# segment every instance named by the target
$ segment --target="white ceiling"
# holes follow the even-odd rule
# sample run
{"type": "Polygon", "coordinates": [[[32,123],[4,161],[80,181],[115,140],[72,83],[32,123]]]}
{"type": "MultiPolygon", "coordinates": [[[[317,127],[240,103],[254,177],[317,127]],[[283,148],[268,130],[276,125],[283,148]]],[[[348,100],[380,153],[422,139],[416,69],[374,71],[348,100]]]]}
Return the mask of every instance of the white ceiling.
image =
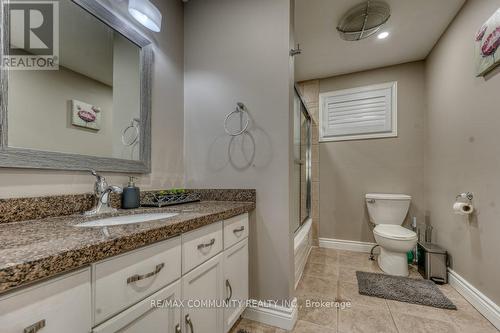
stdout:
{"type": "Polygon", "coordinates": [[[364,1],[346,0],[296,0],[295,13],[295,38],[303,50],[302,54],[296,57],[296,68],[295,77],[297,81],[333,76],[392,65],[413,61],[425,59],[439,38],[462,6],[466,0],[385,0],[391,6],[391,18],[382,30],[390,32],[390,36],[384,40],[378,40],[375,35],[367,39],[355,42],[348,42],[341,39],[336,29],[337,24],[344,13],[354,5],[364,1]]]}

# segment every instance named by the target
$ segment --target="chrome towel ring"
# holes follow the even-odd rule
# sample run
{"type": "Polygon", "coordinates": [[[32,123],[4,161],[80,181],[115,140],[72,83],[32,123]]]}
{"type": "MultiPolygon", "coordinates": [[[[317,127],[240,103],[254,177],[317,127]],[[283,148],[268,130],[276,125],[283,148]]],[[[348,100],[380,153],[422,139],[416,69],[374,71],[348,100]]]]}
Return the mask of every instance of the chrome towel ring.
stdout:
{"type": "Polygon", "coordinates": [[[122,131],[122,135],[121,139],[124,146],[131,146],[135,144],[139,139],[140,133],[140,119],[136,118],[133,118],[129,126],[128,126],[122,131]],[[131,136],[127,140],[127,134],[131,136]]]}
{"type": "Polygon", "coordinates": [[[228,114],[226,116],[224,123],[224,129],[227,134],[231,136],[238,136],[246,132],[247,128],[248,128],[250,119],[248,113],[244,104],[240,102],[238,102],[235,110],[228,114]],[[232,131],[228,129],[228,122],[231,117],[232,116],[236,114],[240,114],[240,122],[244,121],[243,120],[243,117],[246,116],[246,120],[244,124],[242,122],[241,126],[241,129],[237,131],[232,131]]]}

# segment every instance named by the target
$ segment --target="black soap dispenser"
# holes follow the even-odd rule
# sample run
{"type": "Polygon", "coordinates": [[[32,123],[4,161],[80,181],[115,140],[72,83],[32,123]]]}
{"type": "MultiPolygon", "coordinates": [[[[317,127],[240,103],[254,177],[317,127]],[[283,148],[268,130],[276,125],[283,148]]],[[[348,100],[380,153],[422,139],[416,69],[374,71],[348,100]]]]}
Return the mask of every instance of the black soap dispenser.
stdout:
{"type": "Polygon", "coordinates": [[[140,206],[140,190],[137,186],[136,188],[134,181],[138,178],[130,176],[129,179],[128,185],[123,189],[122,198],[122,209],[130,209],[139,208],[140,206]]]}

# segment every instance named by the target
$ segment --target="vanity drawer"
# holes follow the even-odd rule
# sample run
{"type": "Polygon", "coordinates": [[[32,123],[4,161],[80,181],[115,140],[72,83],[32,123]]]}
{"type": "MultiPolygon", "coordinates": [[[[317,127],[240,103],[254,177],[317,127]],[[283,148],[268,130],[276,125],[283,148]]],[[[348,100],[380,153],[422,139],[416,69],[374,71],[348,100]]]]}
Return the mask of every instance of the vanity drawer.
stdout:
{"type": "Polygon", "coordinates": [[[93,265],[94,321],[94,325],[99,324],[124,309],[134,304],[161,289],[177,279],[181,277],[181,240],[179,236],[120,256],[114,257],[93,265]]]}
{"type": "Polygon", "coordinates": [[[224,248],[226,249],[230,247],[240,241],[248,237],[248,214],[242,214],[224,221],[224,248]]]}
{"type": "Polygon", "coordinates": [[[211,258],[223,250],[223,238],[222,221],[221,221],[187,233],[182,235],[182,269],[183,273],[187,272],[211,258]]]}
{"type": "Polygon", "coordinates": [[[67,274],[40,284],[0,297],[0,332],[5,333],[42,332],[53,333],[88,333],[91,329],[91,302],[90,269],[67,274]]]}

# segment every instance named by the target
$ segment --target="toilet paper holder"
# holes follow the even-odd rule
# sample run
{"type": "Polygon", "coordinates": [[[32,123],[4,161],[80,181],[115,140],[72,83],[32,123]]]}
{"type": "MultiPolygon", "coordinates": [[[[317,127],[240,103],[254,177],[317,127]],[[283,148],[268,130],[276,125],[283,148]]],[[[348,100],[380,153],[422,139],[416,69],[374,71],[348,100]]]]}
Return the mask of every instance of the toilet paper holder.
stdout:
{"type": "Polygon", "coordinates": [[[456,200],[463,199],[461,200],[466,200],[470,203],[471,203],[474,197],[473,193],[471,192],[465,192],[456,196],[456,200]]]}

